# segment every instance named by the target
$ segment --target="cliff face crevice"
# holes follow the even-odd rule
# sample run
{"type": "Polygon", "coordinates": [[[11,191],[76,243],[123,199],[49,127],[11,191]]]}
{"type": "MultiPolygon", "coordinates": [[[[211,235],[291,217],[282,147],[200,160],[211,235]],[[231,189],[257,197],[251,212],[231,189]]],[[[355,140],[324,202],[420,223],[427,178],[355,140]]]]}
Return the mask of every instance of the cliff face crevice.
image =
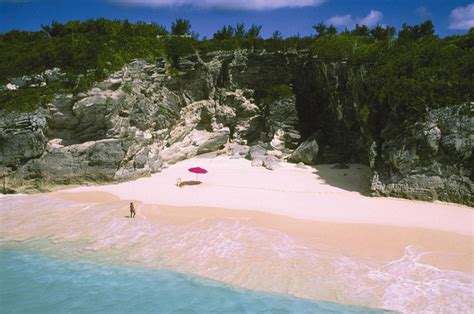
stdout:
{"type": "Polygon", "coordinates": [[[315,134],[316,139],[320,145],[319,162],[324,163],[349,162],[359,162],[368,163],[368,156],[367,152],[372,140],[367,125],[367,119],[364,110],[369,102],[365,87],[368,83],[364,76],[365,69],[361,67],[356,68],[344,63],[325,63],[314,58],[306,63],[302,68],[301,75],[297,76],[293,83],[300,123],[300,131],[305,138],[315,134]]]}
{"type": "Polygon", "coordinates": [[[474,171],[473,157],[474,153],[474,103],[461,104],[427,111],[408,121],[396,120],[397,113],[391,108],[382,108],[376,96],[370,93],[369,84],[373,84],[365,66],[355,66],[344,63],[325,63],[312,58],[305,65],[301,73],[293,84],[295,93],[301,132],[304,138],[311,136],[315,138],[319,147],[317,163],[360,162],[370,166],[374,172],[371,186],[373,194],[430,200],[443,200],[473,205],[473,183],[472,178],[474,171]]]}
{"type": "Polygon", "coordinates": [[[231,52],[215,52],[202,55],[193,55],[177,60],[178,70],[163,58],[152,64],[137,59],[87,92],[76,95],[56,95],[47,107],[32,113],[0,113],[0,170],[7,191],[37,190],[48,189],[50,185],[125,180],[157,172],[167,165],[202,153],[213,152],[227,153],[236,158],[249,154],[257,159],[253,164],[275,169],[279,159],[310,163],[335,163],[360,162],[370,166],[374,172],[372,190],[374,194],[426,199],[441,199],[473,205],[473,152],[474,116],[472,103],[432,110],[405,124],[385,118],[378,122],[381,110],[387,118],[391,109],[374,105],[378,101],[369,88],[373,83],[366,66],[339,62],[324,62],[306,52],[284,53],[253,52],[240,50],[231,52]],[[301,149],[293,153],[299,144],[301,149]]]}

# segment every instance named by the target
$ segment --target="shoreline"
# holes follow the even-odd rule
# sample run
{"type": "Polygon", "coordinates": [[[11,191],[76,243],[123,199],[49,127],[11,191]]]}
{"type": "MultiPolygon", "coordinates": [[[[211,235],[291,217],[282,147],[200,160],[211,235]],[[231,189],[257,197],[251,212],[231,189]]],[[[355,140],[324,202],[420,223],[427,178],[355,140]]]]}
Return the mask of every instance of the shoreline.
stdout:
{"type": "MultiPolygon", "coordinates": [[[[474,271],[470,268],[472,264],[472,237],[426,229],[356,224],[340,224],[297,219],[263,212],[196,207],[178,207],[137,203],[137,218],[128,220],[128,201],[111,199],[111,195],[98,192],[102,202],[81,202],[64,199],[70,195],[63,195],[59,198],[46,195],[36,196],[14,196],[9,199],[18,205],[16,210],[6,212],[1,221],[5,229],[0,231],[0,239],[11,241],[20,247],[23,243],[36,247],[37,239],[46,246],[39,250],[72,261],[83,258],[97,259],[100,263],[168,270],[207,278],[249,290],[286,294],[299,298],[375,308],[405,311],[430,307],[434,310],[454,306],[458,313],[474,307],[470,297],[474,282],[474,271]],[[422,287],[433,286],[433,293],[426,295],[422,287]]],[[[79,193],[73,197],[84,196],[79,193]]],[[[91,200],[91,193],[86,196],[91,200]]]]}
{"type": "Polygon", "coordinates": [[[306,299],[404,311],[425,309],[461,312],[474,309],[470,291],[474,288],[472,212],[470,208],[450,204],[367,197],[356,192],[358,171],[357,165],[348,170],[324,169],[335,177],[321,180],[314,169],[294,169],[287,164],[273,172],[251,167],[246,160],[208,159],[195,159],[179,163],[154,176],[116,185],[83,187],[36,195],[3,196],[0,201],[5,204],[1,218],[0,238],[21,243],[33,239],[46,240],[52,253],[58,251],[72,259],[85,254],[109,262],[169,270],[203,277],[251,290],[281,293],[306,299]],[[181,188],[175,186],[174,178],[196,164],[209,170],[209,176],[199,176],[203,184],[181,188]],[[127,219],[129,201],[135,202],[137,218],[127,219]],[[345,179],[350,181],[342,188],[336,181],[345,179]],[[430,287],[431,294],[425,294],[426,287],[430,287]]]}
{"type": "MultiPolygon", "coordinates": [[[[367,223],[321,221],[314,218],[302,218],[262,211],[232,209],[195,206],[175,206],[155,204],[143,204],[139,202],[138,206],[137,215],[150,221],[174,224],[189,224],[200,219],[233,219],[251,222],[253,226],[278,231],[300,240],[316,239],[320,242],[324,238],[326,248],[337,246],[337,252],[344,255],[389,260],[401,257],[408,246],[418,246],[427,250],[433,249],[466,251],[466,246],[460,248],[458,244],[469,242],[469,236],[453,232],[406,226],[397,226],[367,223]],[[436,246],[429,247],[435,241],[436,246]]],[[[431,266],[458,271],[474,273],[472,258],[467,258],[460,253],[454,253],[453,258],[462,258],[462,260],[453,260],[448,256],[438,257],[434,251],[432,255],[424,256],[424,260],[429,261],[431,266]]],[[[88,202],[106,204],[110,202],[120,202],[119,197],[107,192],[56,192],[50,196],[66,200],[79,201],[87,198],[88,202]]]]}

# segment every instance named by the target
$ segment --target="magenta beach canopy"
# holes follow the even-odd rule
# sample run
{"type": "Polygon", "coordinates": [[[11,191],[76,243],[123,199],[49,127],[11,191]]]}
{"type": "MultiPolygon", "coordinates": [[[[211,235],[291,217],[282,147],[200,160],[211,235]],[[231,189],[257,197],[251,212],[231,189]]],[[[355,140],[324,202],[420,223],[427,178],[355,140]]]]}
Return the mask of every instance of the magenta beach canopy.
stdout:
{"type": "Polygon", "coordinates": [[[204,174],[208,172],[207,170],[200,167],[192,167],[194,168],[189,168],[188,171],[193,173],[200,174],[204,174]]]}
{"type": "Polygon", "coordinates": [[[194,168],[189,168],[188,171],[196,174],[196,181],[198,177],[198,174],[204,174],[208,172],[207,170],[200,167],[192,167],[194,168]]]}

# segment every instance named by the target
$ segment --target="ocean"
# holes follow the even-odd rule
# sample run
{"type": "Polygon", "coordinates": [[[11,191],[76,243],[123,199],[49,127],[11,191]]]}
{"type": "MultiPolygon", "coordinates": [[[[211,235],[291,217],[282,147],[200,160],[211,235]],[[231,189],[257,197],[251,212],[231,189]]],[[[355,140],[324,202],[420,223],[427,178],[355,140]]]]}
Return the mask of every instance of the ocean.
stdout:
{"type": "Polygon", "coordinates": [[[88,261],[77,261],[73,262],[50,257],[28,249],[2,248],[0,252],[0,309],[2,313],[382,313],[383,311],[324,302],[318,302],[295,298],[283,295],[250,291],[229,286],[199,277],[180,274],[171,271],[102,264],[88,261]]]}

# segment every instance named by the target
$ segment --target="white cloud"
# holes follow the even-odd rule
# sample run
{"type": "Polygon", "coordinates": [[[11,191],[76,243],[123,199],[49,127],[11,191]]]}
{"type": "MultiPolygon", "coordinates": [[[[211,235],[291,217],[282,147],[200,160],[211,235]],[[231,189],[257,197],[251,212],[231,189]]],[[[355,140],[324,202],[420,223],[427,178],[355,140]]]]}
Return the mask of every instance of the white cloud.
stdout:
{"type": "Polygon", "coordinates": [[[383,13],[379,11],[375,10],[371,10],[366,17],[353,18],[351,14],[341,16],[337,15],[330,18],[326,21],[326,24],[331,24],[337,27],[342,27],[353,28],[356,24],[365,25],[369,27],[372,27],[376,25],[381,21],[383,17],[383,13]]]}
{"type": "Polygon", "coordinates": [[[369,27],[372,27],[376,25],[382,20],[383,16],[382,12],[375,10],[371,10],[367,16],[363,18],[358,21],[358,24],[365,25],[369,27]]]}
{"type": "Polygon", "coordinates": [[[474,27],[474,2],[464,7],[462,6],[456,8],[451,11],[450,16],[450,20],[449,29],[466,30],[470,29],[470,28],[474,27]]]}
{"type": "Polygon", "coordinates": [[[327,24],[331,24],[337,27],[342,26],[348,26],[353,24],[353,20],[351,15],[347,15],[341,16],[337,15],[330,18],[326,21],[327,24]]]}
{"type": "Polygon", "coordinates": [[[162,7],[189,6],[199,8],[237,9],[238,10],[267,10],[283,8],[298,8],[314,6],[319,6],[327,0],[110,0],[110,1],[129,5],[133,5],[155,7],[162,7]]]}

